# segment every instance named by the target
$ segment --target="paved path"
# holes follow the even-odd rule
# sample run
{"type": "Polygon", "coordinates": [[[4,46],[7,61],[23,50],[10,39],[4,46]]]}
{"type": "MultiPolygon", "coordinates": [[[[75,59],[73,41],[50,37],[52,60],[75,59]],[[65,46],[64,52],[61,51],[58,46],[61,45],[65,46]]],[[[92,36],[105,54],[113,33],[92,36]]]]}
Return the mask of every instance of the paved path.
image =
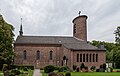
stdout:
{"type": "Polygon", "coordinates": [[[34,71],[33,76],[42,76],[42,72],[41,74],[40,69],[34,69],[34,71]]]}

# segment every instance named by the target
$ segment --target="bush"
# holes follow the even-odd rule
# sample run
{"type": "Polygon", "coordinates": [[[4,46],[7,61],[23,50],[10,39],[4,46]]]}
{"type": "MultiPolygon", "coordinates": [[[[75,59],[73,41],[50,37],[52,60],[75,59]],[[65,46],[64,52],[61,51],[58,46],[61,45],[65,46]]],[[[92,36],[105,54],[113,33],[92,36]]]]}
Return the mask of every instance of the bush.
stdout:
{"type": "Polygon", "coordinates": [[[44,68],[40,68],[40,70],[44,70],[44,68]]]}
{"type": "Polygon", "coordinates": [[[44,71],[45,73],[49,73],[54,71],[54,66],[53,65],[49,65],[45,67],[44,66],[44,71]]]}
{"type": "Polygon", "coordinates": [[[19,75],[21,72],[18,70],[15,69],[11,70],[11,73],[14,73],[15,75],[19,75]]]}
{"type": "Polygon", "coordinates": [[[10,69],[17,69],[15,68],[20,69],[24,69],[26,66],[28,70],[29,69],[34,70],[34,66],[28,65],[21,65],[23,66],[17,65],[10,65],[10,69]]]}
{"type": "Polygon", "coordinates": [[[15,76],[15,73],[10,73],[10,75],[8,76],[15,76]]]}
{"type": "Polygon", "coordinates": [[[85,67],[84,63],[81,63],[80,67],[81,71],[84,67],[85,69],[85,67]]]}
{"type": "Polygon", "coordinates": [[[89,69],[93,71],[97,68],[94,66],[93,66],[89,69]]]}
{"type": "Polygon", "coordinates": [[[63,72],[64,70],[64,68],[60,67],[58,71],[59,72],[63,72]]]}
{"type": "Polygon", "coordinates": [[[28,71],[27,67],[24,67],[23,71],[24,69],[24,71],[28,71]]]}
{"type": "Polygon", "coordinates": [[[106,64],[104,62],[103,66],[103,69],[106,70],[106,64]]]}
{"type": "Polygon", "coordinates": [[[8,65],[7,64],[3,64],[3,71],[9,70],[8,69],[8,65]]]}
{"type": "Polygon", "coordinates": [[[73,70],[76,70],[77,66],[78,65],[73,65],[73,70]]]}
{"type": "Polygon", "coordinates": [[[59,67],[58,73],[59,72],[63,72],[68,69],[66,68],[68,67],[62,66],[64,67],[59,67]]]}
{"type": "Polygon", "coordinates": [[[96,69],[96,72],[99,72],[99,69],[96,69]]]}
{"type": "Polygon", "coordinates": [[[105,72],[105,71],[102,67],[101,69],[100,67],[99,72],[105,72]]]}
{"type": "Polygon", "coordinates": [[[71,73],[68,72],[64,75],[67,76],[71,76],[71,73]]]}
{"type": "Polygon", "coordinates": [[[54,66],[54,70],[59,70],[59,67],[58,66],[54,66]]]}

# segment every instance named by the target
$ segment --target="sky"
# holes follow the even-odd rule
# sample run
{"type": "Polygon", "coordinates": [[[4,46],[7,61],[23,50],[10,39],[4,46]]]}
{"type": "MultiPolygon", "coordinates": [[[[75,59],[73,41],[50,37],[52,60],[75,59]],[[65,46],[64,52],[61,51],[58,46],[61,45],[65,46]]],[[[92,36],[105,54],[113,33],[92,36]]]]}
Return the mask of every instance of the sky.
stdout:
{"type": "Polygon", "coordinates": [[[87,23],[87,35],[88,41],[96,40],[100,41],[113,42],[115,41],[115,35],[113,34],[117,27],[120,26],[120,0],[0,0],[0,12],[3,16],[6,21],[14,26],[15,30],[14,29],[15,39],[19,35],[19,31],[21,23],[21,17],[22,19],[23,31],[24,35],[33,36],[73,36],[73,25],[72,20],[76,17],[78,16],[78,12],[81,11],[81,15],[86,15],[88,16],[87,23]]]}

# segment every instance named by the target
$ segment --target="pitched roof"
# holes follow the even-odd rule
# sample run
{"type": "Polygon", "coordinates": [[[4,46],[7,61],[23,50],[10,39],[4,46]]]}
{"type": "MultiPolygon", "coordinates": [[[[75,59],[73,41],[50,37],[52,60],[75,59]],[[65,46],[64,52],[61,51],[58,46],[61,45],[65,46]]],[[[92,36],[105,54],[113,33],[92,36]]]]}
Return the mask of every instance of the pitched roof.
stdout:
{"type": "Polygon", "coordinates": [[[75,37],[69,37],[55,36],[18,36],[15,42],[15,44],[58,44],[62,45],[67,48],[69,49],[78,50],[106,50],[104,49],[100,49],[86,42],[75,37]]]}

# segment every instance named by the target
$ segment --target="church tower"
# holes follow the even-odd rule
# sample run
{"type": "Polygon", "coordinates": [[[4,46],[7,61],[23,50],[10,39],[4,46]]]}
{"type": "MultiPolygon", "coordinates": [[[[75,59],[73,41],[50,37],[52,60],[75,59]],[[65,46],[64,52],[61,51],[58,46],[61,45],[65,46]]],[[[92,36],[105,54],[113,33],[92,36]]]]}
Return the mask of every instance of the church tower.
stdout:
{"type": "Polygon", "coordinates": [[[87,16],[85,15],[80,15],[81,12],[79,12],[79,16],[78,16],[75,18],[74,18],[72,22],[73,22],[73,36],[77,38],[81,39],[85,41],[87,41],[87,16]]]}
{"type": "Polygon", "coordinates": [[[23,36],[23,32],[22,25],[22,19],[21,17],[21,22],[19,34],[21,36],[23,36]]]}

